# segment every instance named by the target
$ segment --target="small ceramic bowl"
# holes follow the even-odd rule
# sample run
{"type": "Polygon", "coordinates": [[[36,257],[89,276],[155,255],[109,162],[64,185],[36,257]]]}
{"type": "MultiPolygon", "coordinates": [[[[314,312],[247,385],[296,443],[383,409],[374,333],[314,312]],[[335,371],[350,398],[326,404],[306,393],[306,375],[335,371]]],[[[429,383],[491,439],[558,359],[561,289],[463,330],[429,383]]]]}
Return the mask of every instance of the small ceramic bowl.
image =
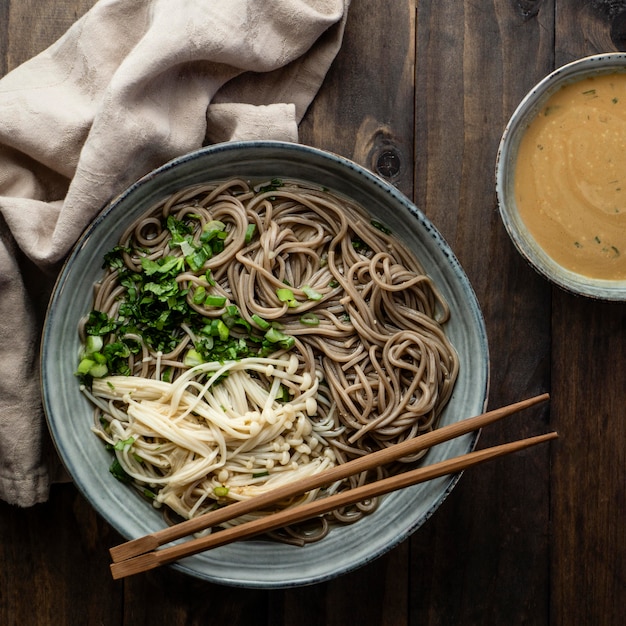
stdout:
{"type": "Polygon", "coordinates": [[[568,269],[551,257],[533,235],[520,215],[515,194],[515,175],[520,145],[531,123],[543,110],[550,98],[563,87],[590,77],[626,72],[626,53],[608,53],[583,58],[562,66],[547,76],[531,89],[515,110],[504,131],[498,150],[496,166],[496,189],[500,214],[507,231],[519,252],[540,274],[568,292],[597,299],[621,301],[626,299],[626,280],[597,279],[568,269]]]}
{"type": "MultiPolygon", "coordinates": [[[[42,376],[44,404],[50,430],[58,452],[78,488],[97,511],[127,540],[154,532],[165,526],[162,514],[109,473],[110,453],[91,431],[92,409],[82,393],[74,373],[79,349],[78,322],[90,309],[93,285],[101,276],[102,256],[113,247],[126,227],[162,197],[187,186],[239,176],[263,180],[285,177],[316,183],[355,200],[405,240],[437,284],[451,307],[451,319],[445,328],[460,357],[460,373],[451,398],[441,417],[442,426],[483,412],[488,392],[489,368],[486,333],[480,308],[468,279],[448,245],[424,215],[391,185],[347,159],[301,145],[276,142],[244,142],[218,145],[181,157],[143,178],[113,202],[86,231],[67,260],[53,294],[46,319],[42,347],[42,376]]],[[[376,511],[353,526],[337,526],[322,541],[299,547],[257,539],[228,545],[181,560],[173,567],[207,581],[243,587],[279,588],[320,582],[354,569],[387,552],[421,526],[431,516],[457,482],[458,475],[439,478],[386,496],[376,511]]],[[[428,464],[469,452],[475,445],[476,435],[470,434],[431,448],[427,456],[428,464]]]]}

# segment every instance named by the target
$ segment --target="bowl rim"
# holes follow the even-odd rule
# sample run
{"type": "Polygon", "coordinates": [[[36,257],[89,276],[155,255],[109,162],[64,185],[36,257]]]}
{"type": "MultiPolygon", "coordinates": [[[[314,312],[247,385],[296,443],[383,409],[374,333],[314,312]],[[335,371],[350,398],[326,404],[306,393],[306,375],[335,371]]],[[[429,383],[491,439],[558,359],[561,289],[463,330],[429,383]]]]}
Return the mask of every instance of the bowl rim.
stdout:
{"type": "Polygon", "coordinates": [[[617,73],[626,73],[626,52],[610,52],[586,56],[567,63],[555,69],[534,85],[525,95],[515,109],[505,127],[498,146],[495,167],[495,185],[499,213],[508,235],[525,261],[541,275],[568,293],[599,300],[614,301],[626,301],[626,280],[595,279],[570,271],[559,264],[548,255],[527,230],[518,213],[512,188],[514,176],[514,170],[519,144],[526,128],[549,98],[563,86],[577,81],[589,75],[594,76],[617,73]]]}
{"type": "MultiPolygon", "coordinates": [[[[68,256],[57,278],[44,324],[41,349],[42,393],[47,424],[58,453],[78,489],[102,517],[122,535],[128,539],[138,536],[126,527],[120,527],[108,509],[109,501],[101,494],[94,495],[92,486],[83,480],[74,458],[69,458],[61,440],[62,430],[58,399],[54,396],[51,378],[56,372],[58,357],[55,351],[59,346],[55,344],[54,330],[59,321],[55,306],[61,296],[68,275],[77,271],[71,266],[98,233],[102,223],[127,203],[131,202],[161,174],[172,176],[188,163],[214,157],[223,153],[238,154],[248,151],[278,151],[287,156],[305,155],[322,163],[337,165],[361,180],[366,180],[392,201],[394,207],[401,208],[415,217],[428,240],[444,258],[469,304],[475,340],[480,347],[477,372],[473,373],[480,389],[475,393],[476,411],[486,409],[489,387],[489,353],[485,325],[478,301],[468,278],[451,249],[437,230],[419,209],[394,187],[383,179],[348,159],[330,152],[304,145],[277,141],[241,141],[209,146],[177,158],[150,172],[113,199],[87,228],[68,256]]],[[[391,539],[388,543],[343,565],[335,563],[328,571],[318,571],[313,574],[303,574],[301,578],[257,580],[235,575],[225,576],[198,569],[198,555],[171,565],[175,569],[210,582],[248,588],[288,588],[321,582],[349,572],[374,560],[400,543],[427,521],[446,498],[460,479],[461,474],[445,478],[440,484],[441,490],[422,516],[413,520],[391,539]]],[[[473,449],[477,443],[478,432],[465,439],[467,450],[473,449]]],[[[218,547],[212,554],[224,549],[218,547]]],[[[146,529],[141,534],[154,531],[146,529]]]]}

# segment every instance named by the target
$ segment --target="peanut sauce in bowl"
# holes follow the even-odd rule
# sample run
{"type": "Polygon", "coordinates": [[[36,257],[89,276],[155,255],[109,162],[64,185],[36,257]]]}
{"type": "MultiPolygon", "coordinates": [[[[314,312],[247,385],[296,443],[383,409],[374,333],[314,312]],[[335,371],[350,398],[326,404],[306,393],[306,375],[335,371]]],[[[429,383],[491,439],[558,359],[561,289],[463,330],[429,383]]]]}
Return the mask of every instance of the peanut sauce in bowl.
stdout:
{"type": "Polygon", "coordinates": [[[582,295],[609,300],[626,300],[626,54],[615,53],[584,58],[557,69],[531,90],[518,107],[506,128],[501,141],[496,168],[496,186],[501,216],[508,232],[519,251],[537,271],[564,289],[582,295]]]}

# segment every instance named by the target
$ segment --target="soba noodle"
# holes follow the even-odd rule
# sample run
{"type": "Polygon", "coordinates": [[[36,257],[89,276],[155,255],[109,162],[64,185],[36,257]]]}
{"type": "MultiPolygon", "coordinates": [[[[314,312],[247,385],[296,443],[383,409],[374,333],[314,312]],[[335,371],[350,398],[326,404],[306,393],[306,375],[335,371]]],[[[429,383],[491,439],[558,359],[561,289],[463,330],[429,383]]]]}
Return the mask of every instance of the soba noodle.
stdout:
{"type": "MultiPolygon", "coordinates": [[[[290,181],[273,181],[256,187],[235,178],[224,183],[187,188],[159,202],[128,228],[109,255],[104,277],[96,286],[92,313],[81,329],[84,346],[79,372],[84,390],[96,407],[95,432],[114,449],[117,474],[148,493],[156,506],[166,506],[185,519],[367,453],[434,429],[457,379],[458,358],[443,330],[450,309],[413,254],[401,242],[354,204],[325,190],[290,181]]],[[[339,521],[355,521],[375,504],[365,503],[354,509],[334,512],[339,521]]],[[[368,480],[366,475],[324,489],[326,494],[368,480]]],[[[290,506],[321,495],[315,491],[282,506],[290,506]]]]}

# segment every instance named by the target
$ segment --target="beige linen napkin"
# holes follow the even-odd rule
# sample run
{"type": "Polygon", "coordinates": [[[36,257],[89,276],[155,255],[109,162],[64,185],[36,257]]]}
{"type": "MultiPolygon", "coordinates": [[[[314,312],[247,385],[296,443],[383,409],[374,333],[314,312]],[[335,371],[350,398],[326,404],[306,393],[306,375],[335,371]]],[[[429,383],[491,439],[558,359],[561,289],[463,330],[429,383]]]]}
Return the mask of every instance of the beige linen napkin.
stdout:
{"type": "Polygon", "coordinates": [[[42,413],[37,362],[42,313],[58,266],[86,226],[108,200],[146,172],[179,155],[210,143],[239,139],[267,139],[298,140],[298,124],[317,91],[340,46],[349,0],[99,0],[57,43],[0,79],[0,498],[24,507],[47,500],[52,469],[46,460],[47,434],[42,413]]]}

